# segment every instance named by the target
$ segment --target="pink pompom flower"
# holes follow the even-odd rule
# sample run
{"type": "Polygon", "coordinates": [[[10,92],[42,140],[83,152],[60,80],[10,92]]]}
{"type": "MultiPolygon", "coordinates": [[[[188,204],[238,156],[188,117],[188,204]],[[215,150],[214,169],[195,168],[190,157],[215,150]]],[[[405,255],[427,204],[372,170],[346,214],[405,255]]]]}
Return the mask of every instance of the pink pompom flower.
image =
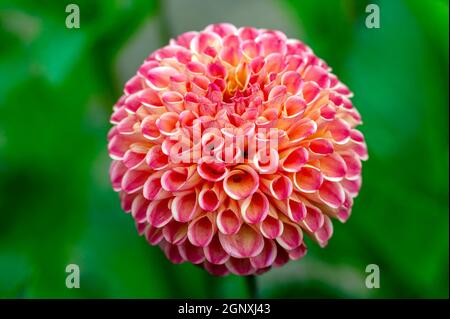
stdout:
{"type": "Polygon", "coordinates": [[[233,273],[239,275],[259,274],[289,261],[302,258],[307,250],[305,242],[306,236],[324,248],[333,233],[332,217],[344,222],[349,218],[354,198],[361,188],[361,161],[369,157],[363,135],[355,127],[361,124],[361,118],[351,101],[352,93],[310,49],[299,40],[289,39],[280,31],[244,27],[239,29],[230,24],[209,25],[202,32],[187,32],[174,39],[166,46],[152,53],[125,86],[124,93],[114,106],[111,121],[113,126],[108,135],[108,148],[112,161],[110,172],[113,189],[119,193],[123,210],[131,213],[139,234],[144,236],[151,245],[159,245],[173,263],[190,262],[201,266],[214,275],[233,273]]]}

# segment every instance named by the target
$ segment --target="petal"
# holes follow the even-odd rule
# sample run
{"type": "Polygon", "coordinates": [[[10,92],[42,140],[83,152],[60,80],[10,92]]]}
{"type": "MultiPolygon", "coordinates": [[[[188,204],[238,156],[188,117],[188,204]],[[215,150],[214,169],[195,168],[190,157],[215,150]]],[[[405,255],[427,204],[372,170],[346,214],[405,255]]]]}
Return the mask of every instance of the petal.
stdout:
{"type": "Polygon", "coordinates": [[[199,205],[203,210],[211,212],[217,210],[220,204],[220,200],[219,195],[213,188],[209,188],[207,184],[205,184],[201,191],[200,191],[198,199],[199,205]]]}
{"type": "Polygon", "coordinates": [[[144,161],[146,155],[145,153],[141,153],[135,152],[130,149],[124,155],[123,160],[123,164],[129,169],[135,169],[139,167],[144,161]]]}
{"type": "Polygon", "coordinates": [[[284,105],[284,111],[286,118],[298,118],[305,112],[306,108],[306,103],[304,99],[297,95],[294,95],[289,97],[286,101],[284,105]]]}
{"type": "Polygon", "coordinates": [[[169,198],[157,201],[151,201],[148,206],[147,213],[147,219],[148,223],[154,227],[160,228],[166,225],[172,220],[172,214],[169,207],[169,198]]]}
{"type": "Polygon", "coordinates": [[[196,192],[189,192],[184,194],[175,196],[172,202],[171,207],[173,217],[175,220],[183,223],[191,221],[195,216],[197,212],[198,214],[199,209],[197,201],[197,196],[196,192]]]}
{"type": "Polygon", "coordinates": [[[290,143],[294,143],[303,140],[309,136],[315,133],[317,129],[317,123],[309,119],[305,119],[295,123],[294,124],[287,132],[288,137],[290,141],[290,143]]]}
{"type": "Polygon", "coordinates": [[[262,221],[266,218],[269,212],[269,202],[266,196],[262,192],[258,191],[253,194],[240,202],[241,213],[245,222],[252,224],[260,223],[262,221]]]}
{"type": "Polygon", "coordinates": [[[215,264],[223,264],[229,259],[229,255],[225,251],[222,246],[217,235],[216,235],[211,241],[208,245],[203,248],[205,257],[210,263],[215,264]]]}
{"type": "Polygon", "coordinates": [[[114,191],[120,191],[121,189],[122,180],[124,175],[127,171],[127,167],[121,163],[123,162],[119,161],[113,160],[111,164],[109,173],[111,181],[114,191]]]}
{"type": "Polygon", "coordinates": [[[244,199],[248,197],[254,193],[257,189],[259,185],[259,177],[253,169],[248,166],[240,165],[228,173],[223,181],[224,190],[232,199],[239,200],[244,199]]]}
{"type": "Polygon", "coordinates": [[[128,193],[133,193],[143,188],[144,184],[146,181],[149,175],[149,171],[135,170],[128,170],[123,177],[122,182],[121,189],[128,193]]]}
{"type": "Polygon", "coordinates": [[[319,190],[318,194],[320,199],[326,204],[333,208],[337,208],[341,205],[342,205],[345,199],[345,195],[343,187],[338,183],[325,180],[322,184],[319,190]]]}
{"type": "Polygon", "coordinates": [[[343,179],[347,172],[347,168],[344,160],[337,154],[332,154],[327,156],[320,159],[320,169],[324,178],[325,179],[331,181],[339,181],[343,179]]]}
{"type": "Polygon", "coordinates": [[[177,72],[176,70],[170,67],[164,66],[159,66],[161,67],[156,67],[150,70],[147,74],[147,82],[149,86],[153,89],[158,90],[166,89],[169,86],[170,82],[170,77],[178,73],[177,72]]]}
{"type": "Polygon", "coordinates": [[[156,145],[151,148],[150,149],[146,155],[145,160],[147,164],[151,169],[156,170],[160,170],[165,168],[168,166],[169,162],[168,155],[164,154],[160,145],[156,145]]]}
{"type": "Polygon", "coordinates": [[[146,219],[146,215],[147,209],[149,205],[149,201],[145,199],[142,195],[138,194],[135,198],[132,203],[131,209],[131,213],[136,222],[141,223],[145,221],[146,219]]]}
{"type": "Polygon", "coordinates": [[[228,172],[224,162],[221,162],[212,158],[207,159],[202,159],[197,166],[197,170],[200,176],[204,179],[210,181],[220,181],[224,179],[228,172]]]}
{"type": "Polygon", "coordinates": [[[164,238],[162,229],[150,226],[149,226],[146,231],[145,234],[146,240],[152,245],[156,245],[160,243],[163,238],[164,238]]]}
{"type": "Polygon", "coordinates": [[[251,227],[246,224],[243,224],[240,229],[238,233],[231,235],[226,235],[219,232],[219,239],[225,251],[233,257],[240,258],[254,257],[260,254],[264,246],[263,237],[251,227]]]}
{"type": "Polygon", "coordinates": [[[315,237],[321,247],[325,247],[327,245],[328,241],[332,236],[333,232],[333,226],[331,221],[329,217],[328,216],[324,216],[324,222],[321,228],[317,230],[314,234],[315,237]]]}
{"type": "Polygon", "coordinates": [[[181,223],[174,220],[171,220],[166,226],[162,228],[162,233],[166,241],[175,245],[178,245],[185,241],[187,237],[187,226],[189,226],[185,223],[181,223]]]}
{"type": "Polygon", "coordinates": [[[303,221],[303,224],[304,228],[310,232],[314,232],[321,228],[323,226],[324,220],[324,215],[318,208],[310,206],[307,206],[306,209],[307,212],[305,217],[303,221]]]}
{"type": "Polygon", "coordinates": [[[303,81],[301,76],[298,72],[292,71],[288,71],[283,74],[281,80],[282,85],[286,86],[287,92],[293,95],[296,95],[300,89],[302,85],[303,81]]]}
{"type": "Polygon", "coordinates": [[[327,139],[322,138],[319,138],[312,140],[309,145],[309,147],[310,151],[316,154],[323,155],[331,154],[334,150],[332,142],[327,139]]]}
{"type": "Polygon", "coordinates": [[[196,246],[200,247],[204,247],[208,245],[211,241],[214,235],[214,230],[213,225],[210,220],[207,216],[203,216],[198,218],[189,224],[188,231],[188,238],[191,243],[196,246]]]}
{"type": "Polygon", "coordinates": [[[268,239],[264,239],[264,247],[261,253],[257,256],[250,258],[250,262],[255,269],[258,269],[268,267],[272,265],[276,258],[277,254],[277,249],[276,245],[273,240],[268,239]]]}
{"type": "Polygon", "coordinates": [[[272,239],[274,239],[281,235],[283,231],[283,223],[279,220],[269,215],[266,218],[260,225],[260,230],[262,234],[265,238],[272,239]]]}
{"type": "Polygon", "coordinates": [[[305,245],[303,244],[292,250],[288,251],[289,258],[292,260],[298,260],[305,256],[307,252],[307,249],[305,245]]]}
{"type": "Polygon", "coordinates": [[[201,247],[199,247],[192,245],[189,241],[185,241],[180,245],[178,246],[180,254],[183,258],[183,259],[188,261],[194,264],[198,264],[202,263],[205,259],[205,256],[201,247]]]}
{"type": "Polygon", "coordinates": [[[294,184],[299,191],[306,193],[313,193],[319,189],[323,182],[323,177],[319,169],[311,166],[304,166],[300,171],[294,174],[294,184]]]}
{"type": "Polygon", "coordinates": [[[276,239],[279,245],[286,249],[287,250],[291,250],[296,248],[302,244],[303,240],[303,233],[300,227],[294,224],[285,222],[284,225],[283,229],[283,233],[277,238],[276,239]]]}
{"type": "Polygon", "coordinates": [[[252,274],[255,270],[248,259],[241,259],[230,257],[230,259],[225,264],[229,271],[234,274],[242,276],[248,275],[252,274]]]}
{"type": "Polygon", "coordinates": [[[228,269],[225,265],[221,264],[213,264],[209,262],[205,261],[203,265],[206,270],[211,274],[215,276],[223,276],[228,274],[229,273],[228,269]]]}
{"type": "Polygon", "coordinates": [[[241,226],[241,222],[239,216],[233,210],[229,209],[226,209],[217,214],[217,226],[220,232],[224,234],[229,235],[236,234],[239,230],[241,226]]]}
{"type": "Polygon", "coordinates": [[[284,171],[289,172],[296,172],[300,171],[303,165],[307,163],[309,157],[308,152],[305,148],[301,147],[292,148],[287,151],[283,152],[280,156],[281,158],[280,162],[280,166],[284,171]]]}
{"type": "Polygon", "coordinates": [[[170,243],[163,241],[159,244],[166,256],[172,263],[177,264],[184,262],[184,258],[180,255],[179,251],[178,246],[170,244],[170,243]]]}

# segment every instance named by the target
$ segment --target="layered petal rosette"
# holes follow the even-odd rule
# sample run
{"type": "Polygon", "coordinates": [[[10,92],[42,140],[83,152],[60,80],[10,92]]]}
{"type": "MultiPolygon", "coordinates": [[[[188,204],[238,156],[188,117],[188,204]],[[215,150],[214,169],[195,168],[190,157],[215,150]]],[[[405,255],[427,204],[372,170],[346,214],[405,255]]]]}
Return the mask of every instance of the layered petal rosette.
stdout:
{"type": "Polygon", "coordinates": [[[344,222],[349,218],[354,198],[361,188],[361,161],[368,158],[364,136],[355,127],[361,124],[361,117],[350,101],[352,93],[306,45],[296,39],[289,39],[280,31],[244,27],[239,29],[229,24],[210,25],[200,32],[187,32],[172,40],[170,44],[152,53],[125,86],[123,95],[114,106],[108,147],[111,158],[110,176],[114,190],[119,192],[123,210],[130,213],[137,226],[138,233],[144,236],[151,245],[159,245],[173,263],[190,262],[201,266],[214,275],[236,274],[240,275],[259,274],[289,261],[302,258],[307,251],[305,237],[325,247],[333,233],[332,218],[344,222]]]}

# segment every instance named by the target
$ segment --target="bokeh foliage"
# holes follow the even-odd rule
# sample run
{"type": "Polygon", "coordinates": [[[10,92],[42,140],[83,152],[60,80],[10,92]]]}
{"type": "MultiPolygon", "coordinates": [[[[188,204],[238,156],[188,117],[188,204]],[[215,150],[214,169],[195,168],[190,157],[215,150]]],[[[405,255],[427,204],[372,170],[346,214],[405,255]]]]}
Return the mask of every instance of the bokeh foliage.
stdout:
{"type": "MultiPolygon", "coordinates": [[[[99,1],[77,0],[81,13],[81,28],[69,30],[65,26],[65,1],[16,1],[0,2],[0,297],[130,297],[134,298],[155,297],[249,297],[249,291],[244,278],[233,276],[214,278],[193,265],[171,265],[157,248],[150,247],[137,235],[131,218],[121,212],[118,198],[109,185],[106,136],[111,107],[120,94],[123,82],[150,51],[168,42],[185,11],[173,13],[178,5],[189,6],[189,1],[167,1],[129,0],[99,1]],[[65,266],[74,262],[81,267],[81,290],[65,288],[65,266]],[[151,41],[132,46],[142,33],[151,32],[151,41]],[[123,53],[132,51],[132,59],[123,53]]],[[[448,297],[448,144],[448,1],[389,0],[371,1],[379,5],[381,12],[381,29],[368,29],[364,26],[366,1],[249,1],[245,7],[256,6],[248,20],[239,10],[240,1],[208,1],[208,8],[218,8],[212,12],[195,9],[196,0],[191,6],[201,18],[186,16],[182,30],[199,29],[210,23],[227,21],[240,25],[259,23],[258,27],[277,27],[273,12],[257,10],[262,6],[276,8],[292,27],[288,35],[302,39],[333,67],[334,72],[355,92],[354,102],[363,117],[370,158],[363,168],[363,188],[355,203],[352,217],[344,226],[335,222],[335,234],[326,250],[310,244],[310,251],[304,259],[268,273],[256,279],[261,297],[294,298],[335,297],[341,298],[448,297]],[[381,289],[369,290],[364,287],[365,267],[373,262],[381,268],[381,289]],[[264,26],[265,19],[274,25],[264,26]]]]}

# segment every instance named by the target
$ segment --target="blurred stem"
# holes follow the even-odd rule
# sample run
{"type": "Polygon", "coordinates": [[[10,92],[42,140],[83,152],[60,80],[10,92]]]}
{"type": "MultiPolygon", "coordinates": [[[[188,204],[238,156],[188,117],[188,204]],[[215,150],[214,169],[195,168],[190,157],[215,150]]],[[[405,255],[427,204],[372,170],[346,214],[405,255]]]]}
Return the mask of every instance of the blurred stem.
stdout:
{"type": "Polygon", "coordinates": [[[257,292],[257,288],[256,277],[257,276],[251,275],[245,277],[247,282],[247,285],[249,290],[250,298],[254,299],[258,298],[257,292]]]}

